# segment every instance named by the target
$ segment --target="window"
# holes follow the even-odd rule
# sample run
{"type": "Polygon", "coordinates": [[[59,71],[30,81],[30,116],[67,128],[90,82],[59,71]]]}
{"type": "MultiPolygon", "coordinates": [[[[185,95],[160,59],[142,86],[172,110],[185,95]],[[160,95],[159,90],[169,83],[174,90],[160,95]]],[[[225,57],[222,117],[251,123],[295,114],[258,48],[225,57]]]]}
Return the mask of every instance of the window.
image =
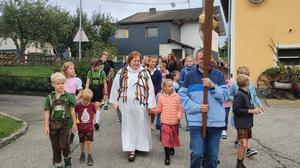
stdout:
{"type": "Polygon", "coordinates": [[[193,56],[193,49],[189,48],[185,48],[185,57],[191,55],[193,56]]]}
{"type": "Polygon", "coordinates": [[[300,48],[279,48],[278,51],[278,60],[282,63],[286,65],[299,65],[300,63],[300,48]]]}
{"type": "Polygon", "coordinates": [[[128,29],[123,29],[125,28],[121,29],[118,29],[115,33],[115,38],[117,39],[124,38],[128,38],[129,37],[129,33],[128,29]]]}
{"type": "Polygon", "coordinates": [[[148,27],[146,28],[145,37],[147,38],[154,37],[158,37],[158,28],[156,27],[148,27]]]}

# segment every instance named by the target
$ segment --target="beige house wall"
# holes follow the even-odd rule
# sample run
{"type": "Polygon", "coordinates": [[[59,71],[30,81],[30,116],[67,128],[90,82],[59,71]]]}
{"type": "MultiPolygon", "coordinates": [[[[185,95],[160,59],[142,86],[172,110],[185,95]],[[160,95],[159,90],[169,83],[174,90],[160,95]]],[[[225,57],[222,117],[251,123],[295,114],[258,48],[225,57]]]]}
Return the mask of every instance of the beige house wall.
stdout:
{"type": "Polygon", "coordinates": [[[251,4],[248,0],[233,0],[233,13],[232,20],[233,18],[232,30],[233,50],[232,55],[234,62],[233,61],[234,74],[236,74],[236,68],[243,65],[249,67],[251,71],[251,75],[250,76],[255,84],[259,75],[265,70],[275,65],[274,58],[275,60],[275,55],[269,45],[272,44],[271,39],[273,39],[275,43],[286,46],[293,45],[300,45],[300,39],[300,0],[265,0],[262,4],[256,5],[251,4]]]}

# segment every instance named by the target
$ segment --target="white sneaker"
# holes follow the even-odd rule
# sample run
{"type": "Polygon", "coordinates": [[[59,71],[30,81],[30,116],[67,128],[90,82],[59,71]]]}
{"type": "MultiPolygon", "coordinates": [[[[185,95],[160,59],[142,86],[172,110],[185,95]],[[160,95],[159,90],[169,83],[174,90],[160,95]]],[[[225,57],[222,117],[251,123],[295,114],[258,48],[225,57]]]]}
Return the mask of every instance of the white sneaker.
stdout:
{"type": "Polygon", "coordinates": [[[224,130],[222,132],[222,139],[227,139],[227,132],[228,131],[224,130]]]}
{"type": "Polygon", "coordinates": [[[248,148],[246,154],[247,157],[250,157],[258,154],[257,150],[253,148],[248,148]]]}
{"type": "Polygon", "coordinates": [[[155,130],[155,125],[153,124],[151,124],[151,130],[155,130]]]}

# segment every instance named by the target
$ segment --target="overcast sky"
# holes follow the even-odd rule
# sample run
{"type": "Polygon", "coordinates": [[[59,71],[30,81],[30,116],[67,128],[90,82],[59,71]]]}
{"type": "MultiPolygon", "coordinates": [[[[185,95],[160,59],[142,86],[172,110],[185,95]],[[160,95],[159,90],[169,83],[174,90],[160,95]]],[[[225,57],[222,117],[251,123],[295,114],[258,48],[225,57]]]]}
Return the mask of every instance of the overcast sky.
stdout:
{"type": "MultiPolygon", "coordinates": [[[[145,12],[149,10],[149,8],[155,8],[159,10],[178,9],[189,8],[188,1],[186,0],[82,0],[83,11],[87,13],[90,17],[91,16],[92,12],[97,10],[101,10],[101,12],[108,13],[112,14],[111,15],[119,20],[129,16],[138,12],[145,12]],[[148,3],[145,5],[138,4],[122,3],[124,1],[131,2],[148,3]],[[172,2],[175,2],[176,6],[172,9],[171,5],[172,2]]],[[[73,14],[75,13],[77,7],[79,7],[80,0],[47,0],[52,4],[56,4],[69,11],[73,14]]],[[[195,8],[203,6],[202,5],[202,0],[190,0],[190,4],[191,8],[195,8]]],[[[215,5],[220,5],[220,0],[215,0],[215,5]]]]}
{"type": "MultiPolygon", "coordinates": [[[[82,0],[82,5],[84,13],[85,11],[90,17],[94,11],[99,10],[103,13],[110,13],[110,15],[119,20],[125,18],[138,12],[144,12],[149,11],[149,8],[156,8],[157,10],[161,10],[180,9],[189,8],[188,1],[186,0],[82,0]],[[146,5],[127,3],[122,2],[131,2],[146,3],[146,5]],[[170,3],[175,2],[175,6],[173,9],[170,3]]],[[[47,0],[51,4],[55,4],[65,9],[71,13],[71,14],[75,14],[75,12],[80,3],[80,0],[47,0]]],[[[202,7],[202,0],[190,0],[190,7],[195,8],[202,7]]],[[[220,46],[224,45],[225,37],[220,37],[220,46]]],[[[220,0],[215,0],[214,5],[216,6],[220,6],[220,0]]]]}

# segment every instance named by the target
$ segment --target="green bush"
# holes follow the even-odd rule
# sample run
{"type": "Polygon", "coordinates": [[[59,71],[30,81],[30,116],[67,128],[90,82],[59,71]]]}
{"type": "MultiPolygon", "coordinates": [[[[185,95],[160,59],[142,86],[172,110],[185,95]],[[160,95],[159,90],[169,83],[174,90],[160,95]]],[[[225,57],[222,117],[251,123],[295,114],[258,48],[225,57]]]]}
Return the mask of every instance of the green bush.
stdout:
{"type": "Polygon", "coordinates": [[[280,75],[280,69],[277,67],[274,67],[270,68],[266,70],[265,69],[265,73],[271,77],[272,78],[274,78],[278,75],[280,75]]]}
{"type": "Polygon", "coordinates": [[[16,77],[18,76],[11,77],[1,76],[0,79],[0,91],[33,91],[46,92],[50,92],[52,89],[51,83],[49,77],[20,77],[22,76],[16,77]]]}

